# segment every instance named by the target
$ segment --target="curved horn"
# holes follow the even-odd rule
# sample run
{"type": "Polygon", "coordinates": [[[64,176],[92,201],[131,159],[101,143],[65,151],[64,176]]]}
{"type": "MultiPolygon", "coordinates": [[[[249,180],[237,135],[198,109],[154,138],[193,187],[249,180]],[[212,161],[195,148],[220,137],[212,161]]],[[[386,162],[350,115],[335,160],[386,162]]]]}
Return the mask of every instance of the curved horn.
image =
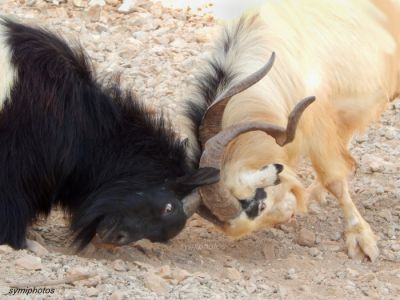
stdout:
{"type": "Polygon", "coordinates": [[[199,132],[201,145],[203,145],[213,136],[220,132],[221,128],[221,122],[224,111],[226,106],[231,98],[241,92],[247,89],[255,84],[268,74],[271,69],[275,60],[275,53],[273,52],[268,62],[260,69],[232,86],[215,99],[211,105],[208,108],[203,117],[200,127],[199,132]]]}
{"type": "MultiPolygon", "coordinates": [[[[229,143],[238,136],[246,132],[258,130],[263,131],[274,138],[279,146],[283,146],[293,141],[298,123],[301,116],[304,111],[311,103],[315,101],[315,97],[311,96],[304,99],[297,104],[289,115],[286,129],[279,126],[259,121],[242,123],[228,127],[210,139],[205,143],[203,153],[200,162],[200,168],[207,167],[211,167],[222,170],[223,156],[225,148],[229,143]]],[[[240,214],[241,210],[239,202],[230,192],[224,184],[222,180],[218,182],[210,185],[200,187],[199,192],[205,205],[210,209],[212,213],[222,221],[227,221],[236,217],[240,214]]]]}
{"type": "Polygon", "coordinates": [[[192,193],[185,197],[182,202],[183,202],[183,209],[186,216],[189,217],[193,215],[197,210],[201,204],[201,197],[197,189],[195,189],[192,193]]]}

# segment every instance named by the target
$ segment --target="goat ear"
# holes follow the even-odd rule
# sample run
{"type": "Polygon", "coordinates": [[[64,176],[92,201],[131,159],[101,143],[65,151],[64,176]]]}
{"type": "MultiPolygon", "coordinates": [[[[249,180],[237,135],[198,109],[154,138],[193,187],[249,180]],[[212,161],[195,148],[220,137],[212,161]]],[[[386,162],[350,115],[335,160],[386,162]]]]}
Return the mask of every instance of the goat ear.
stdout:
{"type": "Polygon", "coordinates": [[[185,187],[185,189],[191,190],[200,186],[205,185],[212,184],[218,182],[220,179],[220,170],[215,168],[209,167],[203,167],[205,168],[200,168],[192,173],[179,178],[176,180],[176,184],[181,187],[185,187]]]}

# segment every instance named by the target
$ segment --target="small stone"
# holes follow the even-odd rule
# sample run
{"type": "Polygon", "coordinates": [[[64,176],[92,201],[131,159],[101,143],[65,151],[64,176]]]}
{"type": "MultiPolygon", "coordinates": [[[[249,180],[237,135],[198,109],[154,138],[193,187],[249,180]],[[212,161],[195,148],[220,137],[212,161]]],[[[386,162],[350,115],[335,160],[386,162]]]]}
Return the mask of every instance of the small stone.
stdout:
{"type": "Polygon", "coordinates": [[[88,4],[89,6],[89,7],[98,5],[99,6],[105,6],[106,3],[105,0],[90,0],[88,4]]]}
{"type": "Polygon", "coordinates": [[[130,299],[126,293],[120,291],[116,291],[114,292],[113,292],[111,296],[107,299],[112,300],[126,300],[130,299]]]}
{"type": "Polygon", "coordinates": [[[129,269],[126,263],[123,261],[119,259],[118,259],[114,261],[113,261],[111,265],[112,265],[113,269],[117,271],[128,271],[129,269]]]}
{"type": "Polygon", "coordinates": [[[98,295],[99,293],[99,292],[96,288],[90,287],[88,288],[87,288],[86,292],[87,296],[92,297],[94,297],[98,295]]]}
{"type": "Polygon", "coordinates": [[[78,291],[76,291],[66,290],[64,294],[64,297],[62,297],[66,300],[74,300],[78,299],[81,295],[82,294],[78,291]]]}
{"type": "Polygon", "coordinates": [[[120,50],[119,55],[119,56],[125,60],[132,60],[137,54],[139,50],[140,49],[136,46],[132,45],[126,45],[120,50]]]}
{"type": "Polygon", "coordinates": [[[355,270],[350,268],[346,268],[346,271],[350,276],[355,277],[359,276],[360,273],[359,272],[355,270]]]}
{"type": "Polygon", "coordinates": [[[94,6],[90,6],[86,11],[86,12],[85,16],[88,21],[93,22],[99,21],[101,15],[102,7],[99,5],[92,5],[94,6]]]}
{"type": "MultiPolygon", "coordinates": [[[[77,282],[73,282],[73,285],[82,285],[88,287],[96,287],[99,283],[100,285],[101,280],[100,276],[96,276],[92,277],[89,277],[88,279],[76,281],[77,282]]],[[[66,277],[70,277],[83,276],[89,275],[90,273],[89,269],[84,267],[76,267],[72,268],[66,272],[66,277]]]]}
{"type": "Polygon", "coordinates": [[[49,252],[47,249],[37,242],[32,240],[27,240],[27,248],[31,251],[36,255],[39,256],[43,256],[49,253],[49,252]]]}
{"type": "Polygon", "coordinates": [[[169,265],[165,265],[161,267],[160,268],[157,272],[158,275],[165,279],[171,279],[172,277],[172,271],[169,265]]]}
{"type": "Polygon", "coordinates": [[[232,281],[237,281],[241,279],[241,274],[236,268],[230,267],[224,269],[224,273],[225,277],[232,281]]]}
{"type": "Polygon", "coordinates": [[[276,258],[276,253],[277,251],[274,245],[270,243],[268,243],[264,246],[263,251],[264,258],[268,260],[276,258]]]}
{"type": "Polygon", "coordinates": [[[321,245],[322,250],[332,252],[337,252],[341,250],[342,249],[339,243],[334,241],[324,241],[321,245]]]}
{"type": "Polygon", "coordinates": [[[305,228],[302,228],[299,232],[297,238],[297,243],[302,246],[313,247],[315,244],[316,237],[314,232],[311,231],[305,228]]]}
{"type": "Polygon", "coordinates": [[[117,6],[120,2],[119,0],[105,0],[105,2],[109,5],[113,6],[117,6]]]}
{"type": "Polygon", "coordinates": [[[97,24],[95,28],[98,33],[107,32],[108,28],[108,27],[102,24],[97,24]]]}
{"type": "Polygon", "coordinates": [[[123,0],[123,1],[122,5],[118,8],[118,12],[126,14],[130,13],[135,11],[137,4],[135,0],[123,0]]]}
{"type": "Polygon", "coordinates": [[[369,163],[369,169],[373,172],[383,172],[384,170],[384,166],[380,164],[380,163],[376,161],[373,161],[369,163]]]}
{"type": "Polygon", "coordinates": [[[144,282],[145,287],[154,292],[160,295],[168,293],[171,289],[171,287],[166,280],[165,280],[161,277],[153,273],[149,273],[145,275],[143,280],[144,282]]]}
{"type": "Polygon", "coordinates": [[[391,245],[391,249],[396,252],[399,251],[400,251],[400,243],[395,243],[391,245]]]}
{"type": "Polygon", "coordinates": [[[248,293],[250,294],[254,293],[257,289],[257,285],[253,283],[247,283],[245,287],[248,293]]]}
{"type": "Polygon", "coordinates": [[[342,235],[340,232],[335,232],[331,238],[332,241],[339,241],[341,239],[342,235]]]}
{"type": "Polygon", "coordinates": [[[313,257],[315,257],[319,255],[321,253],[318,248],[312,247],[309,249],[309,254],[313,257]]]}
{"type": "Polygon", "coordinates": [[[191,273],[183,269],[177,268],[172,272],[172,278],[178,283],[179,283],[188,278],[191,276],[191,273]]]}
{"type": "Polygon", "coordinates": [[[311,291],[310,287],[307,285],[301,285],[299,288],[300,290],[305,292],[308,293],[311,291]]]}
{"type": "Polygon", "coordinates": [[[76,267],[69,269],[66,274],[67,276],[76,277],[74,276],[86,275],[90,273],[88,268],[82,267],[76,267]]]}
{"type": "Polygon", "coordinates": [[[134,247],[145,254],[149,254],[153,252],[155,248],[154,244],[150,241],[146,239],[145,239],[137,241],[134,245],[134,247]]]}
{"type": "Polygon", "coordinates": [[[78,8],[82,8],[86,7],[86,4],[81,0],[74,0],[72,1],[73,5],[74,6],[78,8]]]}
{"type": "Polygon", "coordinates": [[[39,257],[28,255],[26,255],[16,260],[16,265],[17,265],[22,268],[29,270],[38,270],[42,269],[43,265],[42,267],[41,259],[39,257]]]}
{"type": "Polygon", "coordinates": [[[6,245],[0,245],[0,254],[5,254],[13,252],[13,250],[10,246],[6,245]]]}
{"type": "Polygon", "coordinates": [[[170,45],[173,47],[181,49],[187,48],[187,42],[180,38],[178,38],[174,40],[170,45]]]}
{"type": "Polygon", "coordinates": [[[48,10],[49,15],[51,15],[58,18],[68,18],[68,14],[66,9],[63,7],[56,7],[56,8],[48,10]]]}
{"type": "Polygon", "coordinates": [[[288,274],[285,274],[284,278],[287,279],[292,280],[297,278],[297,276],[294,268],[290,268],[287,273],[288,274]]]}

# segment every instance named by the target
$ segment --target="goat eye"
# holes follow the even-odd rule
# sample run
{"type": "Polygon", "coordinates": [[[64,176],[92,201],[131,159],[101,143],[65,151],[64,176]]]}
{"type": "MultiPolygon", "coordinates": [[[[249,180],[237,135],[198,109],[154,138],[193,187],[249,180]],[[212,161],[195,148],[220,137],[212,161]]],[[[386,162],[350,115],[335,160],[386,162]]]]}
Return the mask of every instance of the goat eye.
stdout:
{"type": "Polygon", "coordinates": [[[173,209],[173,207],[171,203],[167,203],[164,209],[163,214],[163,215],[167,215],[171,213],[172,213],[173,209]]]}

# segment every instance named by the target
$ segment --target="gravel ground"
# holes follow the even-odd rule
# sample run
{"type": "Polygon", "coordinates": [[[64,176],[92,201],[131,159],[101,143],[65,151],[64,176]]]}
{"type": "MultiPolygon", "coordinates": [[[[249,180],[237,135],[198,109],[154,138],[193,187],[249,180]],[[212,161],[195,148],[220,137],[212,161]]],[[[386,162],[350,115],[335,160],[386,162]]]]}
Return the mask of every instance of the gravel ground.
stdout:
{"type": "MultiPolygon", "coordinates": [[[[364,134],[355,138],[352,144],[352,152],[359,163],[359,168],[351,183],[355,203],[380,238],[381,255],[375,264],[348,259],[345,253],[343,235],[343,217],[336,201],[330,198],[324,207],[312,202],[309,214],[289,224],[262,231],[234,242],[216,230],[213,226],[195,215],[183,232],[166,245],[154,244],[144,241],[114,249],[89,249],[76,256],[69,247],[70,237],[66,221],[60,211],[55,210],[46,222],[42,221],[34,226],[29,235],[50,250],[39,249],[34,253],[25,250],[15,251],[0,245],[0,299],[84,299],[88,298],[97,299],[400,299],[400,104],[399,100],[394,102],[385,113],[381,121],[364,134]],[[79,277],[88,279],[71,282],[60,282],[52,287],[52,293],[9,296],[10,286],[16,283],[42,287],[40,280],[75,279],[79,277]]],[[[166,8],[148,1],[133,1],[122,4],[119,0],[94,0],[90,3],[84,0],[58,1],[29,0],[13,1],[0,1],[0,13],[15,16],[29,23],[39,24],[62,34],[72,41],[79,40],[92,59],[100,77],[109,77],[119,73],[124,87],[133,89],[156,113],[162,110],[171,115],[175,114],[193,79],[198,64],[216,27],[216,21],[210,16],[191,15],[189,11],[166,8]]],[[[314,176],[308,164],[304,163],[298,169],[301,178],[306,185],[310,184],[314,176]]]]}

